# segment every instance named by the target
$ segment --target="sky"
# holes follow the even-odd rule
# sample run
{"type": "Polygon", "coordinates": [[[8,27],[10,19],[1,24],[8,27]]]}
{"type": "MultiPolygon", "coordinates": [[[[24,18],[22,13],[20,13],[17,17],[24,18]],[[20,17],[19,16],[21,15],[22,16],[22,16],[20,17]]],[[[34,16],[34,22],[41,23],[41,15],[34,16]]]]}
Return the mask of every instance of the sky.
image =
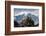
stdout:
{"type": "Polygon", "coordinates": [[[17,16],[22,14],[26,14],[30,13],[36,16],[39,16],[39,9],[30,9],[18,8],[14,8],[14,16],[17,16]]]}

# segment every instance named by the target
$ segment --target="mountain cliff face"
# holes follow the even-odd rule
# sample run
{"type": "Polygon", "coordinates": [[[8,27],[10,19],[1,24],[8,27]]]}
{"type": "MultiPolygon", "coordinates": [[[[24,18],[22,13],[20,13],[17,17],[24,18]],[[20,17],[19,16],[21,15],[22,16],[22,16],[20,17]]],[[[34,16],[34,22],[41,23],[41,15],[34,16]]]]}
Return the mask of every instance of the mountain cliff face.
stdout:
{"type": "Polygon", "coordinates": [[[19,24],[19,25],[23,25],[21,24],[20,24],[23,20],[27,19],[28,16],[30,20],[32,17],[33,22],[34,20],[34,25],[38,25],[39,24],[39,20],[38,16],[35,15],[30,13],[24,13],[16,16],[14,16],[14,20],[16,20],[19,24]]]}

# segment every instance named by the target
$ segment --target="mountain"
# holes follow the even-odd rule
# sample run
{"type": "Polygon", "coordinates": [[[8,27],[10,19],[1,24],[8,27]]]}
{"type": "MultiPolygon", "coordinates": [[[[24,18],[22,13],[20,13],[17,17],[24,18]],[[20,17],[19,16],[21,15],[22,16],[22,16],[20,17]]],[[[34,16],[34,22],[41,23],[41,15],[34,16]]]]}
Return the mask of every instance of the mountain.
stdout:
{"type": "Polygon", "coordinates": [[[23,13],[22,15],[14,16],[14,20],[20,21],[21,19],[22,21],[22,17],[23,19],[25,15],[23,13]]]}
{"type": "Polygon", "coordinates": [[[15,20],[19,23],[23,20],[27,18],[27,15],[30,19],[31,17],[34,22],[34,25],[37,25],[39,23],[39,19],[38,16],[35,15],[30,13],[24,13],[16,16],[14,16],[14,20],[15,20]]]}
{"type": "Polygon", "coordinates": [[[33,19],[35,26],[38,22],[39,24],[39,17],[31,14],[30,13],[26,16],[30,16],[28,17],[32,18],[32,21],[33,19]]]}

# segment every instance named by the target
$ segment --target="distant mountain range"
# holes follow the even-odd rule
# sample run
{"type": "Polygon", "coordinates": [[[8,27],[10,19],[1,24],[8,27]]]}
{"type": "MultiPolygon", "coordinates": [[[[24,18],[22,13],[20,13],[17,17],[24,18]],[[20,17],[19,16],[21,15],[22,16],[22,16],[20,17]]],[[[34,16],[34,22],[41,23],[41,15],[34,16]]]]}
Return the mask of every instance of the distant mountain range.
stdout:
{"type": "Polygon", "coordinates": [[[34,25],[37,25],[39,22],[39,17],[33,14],[29,13],[25,14],[27,13],[24,13],[16,16],[14,16],[14,20],[15,20],[19,23],[24,19],[28,18],[27,17],[27,16],[31,18],[32,18],[33,22],[34,20],[34,25]]]}

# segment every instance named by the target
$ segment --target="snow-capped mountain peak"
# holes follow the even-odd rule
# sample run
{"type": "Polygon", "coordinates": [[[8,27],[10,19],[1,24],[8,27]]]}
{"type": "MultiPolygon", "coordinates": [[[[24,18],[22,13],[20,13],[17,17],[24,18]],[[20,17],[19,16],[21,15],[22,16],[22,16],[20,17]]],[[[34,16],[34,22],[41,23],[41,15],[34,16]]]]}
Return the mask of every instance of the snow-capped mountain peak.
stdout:
{"type": "Polygon", "coordinates": [[[21,15],[25,14],[24,15],[30,14],[29,13],[33,15],[38,16],[38,14],[32,12],[28,12],[25,11],[15,14],[15,16],[21,15]]]}

